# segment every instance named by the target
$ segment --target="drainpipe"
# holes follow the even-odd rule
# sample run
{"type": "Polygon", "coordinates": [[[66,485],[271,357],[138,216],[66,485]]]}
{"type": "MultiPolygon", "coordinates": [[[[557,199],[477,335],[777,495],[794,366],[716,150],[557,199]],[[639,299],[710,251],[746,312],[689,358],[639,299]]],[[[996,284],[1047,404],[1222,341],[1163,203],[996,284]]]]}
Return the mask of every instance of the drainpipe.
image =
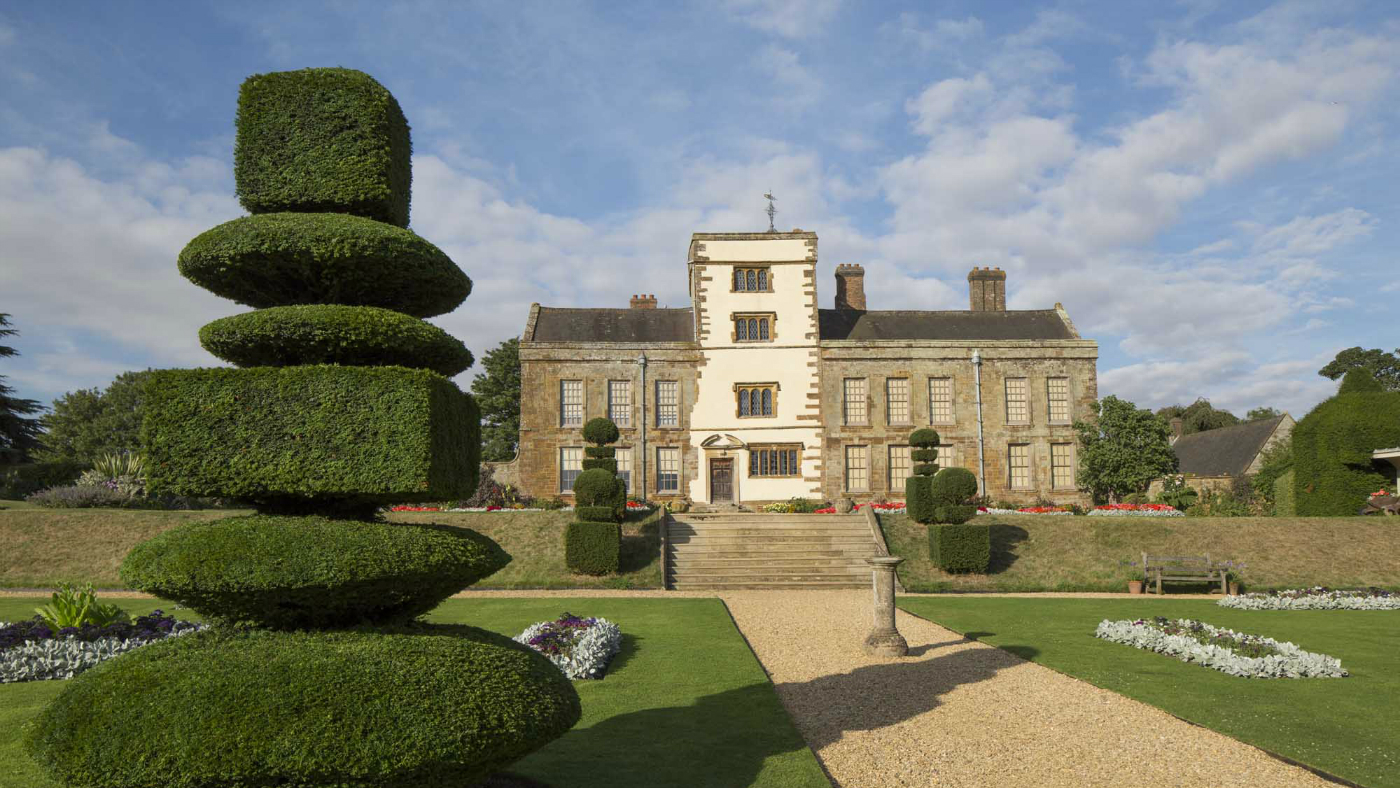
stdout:
{"type": "Polygon", "coordinates": [[[979,474],[980,494],[985,497],[986,493],[985,468],[982,397],[980,372],[982,361],[980,350],[974,349],[972,356],[972,363],[974,367],[976,398],[978,444],[979,474]]]}
{"type": "Polygon", "coordinates": [[[643,351],[637,358],[636,362],[640,369],[641,389],[640,394],[641,404],[640,445],[641,449],[640,464],[640,500],[646,500],[647,466],[646,434],[647,426],[646,395],[647,391],[646,384],[646,373],[647,359],[643,351]]]}

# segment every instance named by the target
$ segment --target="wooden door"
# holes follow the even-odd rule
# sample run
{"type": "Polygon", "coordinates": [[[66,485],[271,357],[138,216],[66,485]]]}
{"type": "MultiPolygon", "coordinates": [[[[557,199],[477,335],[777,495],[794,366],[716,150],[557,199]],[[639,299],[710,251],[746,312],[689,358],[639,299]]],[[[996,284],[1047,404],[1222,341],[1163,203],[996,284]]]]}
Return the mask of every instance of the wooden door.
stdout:
{"type": "Polygon", "coordinates": [[[710,464],[710,481],[711,503],[733,502],[732,477],[732,459],[711,459],[710,464]]]}

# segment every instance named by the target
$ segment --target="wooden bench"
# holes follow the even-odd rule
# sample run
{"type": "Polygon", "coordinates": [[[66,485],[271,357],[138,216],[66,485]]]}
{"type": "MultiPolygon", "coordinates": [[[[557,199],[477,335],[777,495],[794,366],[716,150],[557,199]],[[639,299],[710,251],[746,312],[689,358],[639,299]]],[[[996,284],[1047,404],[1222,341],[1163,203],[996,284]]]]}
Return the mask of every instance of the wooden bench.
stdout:
{"type": "Polygon", "coordinates": [[[1144,582],[1150,586],[1155,579],[1155,592],[1159,595],[1163,594],[1162,581],[1171,581],[1214,582],[1219,579],[1222,594],[1227,593],[1227,569],[1212,563],[1209,554],[1202,556],[1154,556],[1143,553],[1144,582]]]}

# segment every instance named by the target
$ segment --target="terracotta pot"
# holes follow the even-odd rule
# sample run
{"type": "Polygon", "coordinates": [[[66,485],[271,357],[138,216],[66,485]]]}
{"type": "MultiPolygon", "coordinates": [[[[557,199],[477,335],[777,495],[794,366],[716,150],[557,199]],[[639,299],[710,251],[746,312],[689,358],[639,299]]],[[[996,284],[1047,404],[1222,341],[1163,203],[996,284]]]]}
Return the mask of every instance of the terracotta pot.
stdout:
{"type": "Polygon", "coordinates": [[[1231,580],[1227,581],[1229,595],[1239,595],[1239,585],[1238,581],[1231,580]]]}
{"type": "Polygon", "coordinates": [[[1143,592],[1144,581],[1138,580],[1130,580],[1128,583],[1128,593],[1133,594],[1142,594],[1143,592]]]}

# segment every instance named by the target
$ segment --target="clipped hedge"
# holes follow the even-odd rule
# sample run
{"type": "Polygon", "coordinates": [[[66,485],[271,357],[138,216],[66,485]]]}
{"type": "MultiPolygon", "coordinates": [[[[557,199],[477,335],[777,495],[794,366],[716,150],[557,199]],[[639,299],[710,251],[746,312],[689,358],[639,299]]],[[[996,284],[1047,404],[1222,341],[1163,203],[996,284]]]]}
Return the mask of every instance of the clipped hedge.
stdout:
{"type": "Polygon", "coordinates": [[[977,507],[969,504],[945,504],[936,507],[935,518],[936,523],[958,525],[968,522],[977,514],[977,507]]]}
{"type": "Polygon", "coordinates": [[[284,211],[349,213],[407,228],[410,220],[411,144],[409,126],[394,96],[367,73],[343,68],[312,68],[250,76],[241,86],[235,124],[234,172],[236,193],[242,205],[252,214],[284,211]]]}
{"type": "Polygon", "coordinates": [[[615,516],[615,510],[613,506],[601,506],[592,505],[588,506],[578,506],[575,511],[576,519],[580,521],[603,522],[609,522],[613,520],[615,516]]]}
{"type": "Polygon", "coordinates": [[[1393,466],[1373,460],[1372,453],[1375,449],[1400,445],[1400,392],[1382,392],[1365,385],[1349,373],[1339,394],[1321,403],[1296,424],[1292,434],[1295,505],[1297,516],[1334,516],[1357,515],[1371,493],[1381,489],[1390,490],[1394,483],[1393,466]]]}
{"type": "Polygon", "coordinates": [[[506,566],[512,559],[492,539],[463,528],[339,520],[313,516],[291,517],[253,515],[175,527],[133,547],[122,563],[119,574],[126,586],[181,603],[214,621],[277,628],[339,627],[361,623],[408,620],[431,610],[448,597],[506,566]]]}
{"type": "Polygon", "coordinates": [[[589,420],[582,429],[582,436],[585,440],[598,446],[602,446],[613,443],[619,439],[620,435],[618,428],[609,418],[598,417],[589,420]]]}
{"type": "Polygon", "coordinates": [[[945,572],[956,573],[985,573],[989,567],[991,551],[990,529],[983,525],[953,524],[928,525],[930,556],[933,563],[945,572]]]}
{"type": "Polygon", "coordinates": [[[597,575],[616,573],[619,567],[621,538],[621,526],[612,522],[595,522],[581,521],[567,524],[565,538],[565,558],[567,567],[572,571],[580,574],[597,575]]]}
{"type": "Polygon", "coordinates": [[[967,468],[952,467],[942,469],[933,477],[932,492],[935,504],[940,506],[959,505],[978,494],[978,485],[975,475],[967,468]]]}
{"type": "Polygon", "coordinates": [[[933,491],[932,487],[933,477],[927,476],[913,476],[906,479],[905,486],[906,514],[916,522],[927,524],[935,522],[936,504],[933,498],[933,491]]]}
{"type": "Polygon", "coordinates": [[[443,251],[407,229],[346,214],[271,213],[236,219],[206,231],[189,242],[178,256],[179,271],[191,282],[219,296],[256,308],[309,304],[335,304],[382,307],[424,319],[454,310],[471,293],[471,281],[443,251]]]}
{"type": "Polygon", "coordinates": [[[911,458],[914,463],[935,463],[938,457],[938,450],[935,448],[920,448],[911,450],[911,458]]]}
{"type": "Polygon", "coordinates": [[[913,466],[913,472],[914,476],[933,477],[939,472],[941,466],[933,461],[929,463],[918,463],[913,466]]]}
{"type": "Polygon", "coordinates": [[[89,466],[83,463],[63,461],[65,462],[31,463],[11,465],[0,465],[0,499],[19,500],[31,494],[47,489],[72,485],[89,466]]]}
{"type": "Polygon", "coordinates": [[[585,446],[584,451],[586,458],[603,459],[615,458],[616,449],[610,446],[585,446]]]}
{"type": "Polygon", "coordinates": [[[1295,472],[1291,468],[1276,479],[1274,483],[1274,516],[1291,517],[1296,516],[1297,512],[1295,492],[1295,472]]]}
{"type": "Polygon", "coordinates": [[[135,650],[77,676],[34,719],[24,738],[24,747],[49,775],[63,784],[114,788],[337,785],[346,788],[406,788],[471,785],[565,733],[581,716],[580,700],[570,681],[546,657],[503,636],[470,626],[422,626],[384,631],[293,632],[215,629],[164,640],[135,650]]]}
{"type": "Polygon", "coordinates": [[[581,462],[581,467],[583,471],[599,469],[615,475],[617,472],[617,463],[615,459],[589,458],[584,458],[581,462]]]}
{"type": "Polygon", "coordinates": [[[911,433],[909,440],[910,445],[919,449],[935,449],[942,442],[937,431],[931,428],[921,428],[911,433]]]}
{"type": "Polygon", "coordinates": [[[479,410],[474,399],[434,372],[394,367],[295,366],[278,368],[166,370],[150,373],[142,438],[147,449],[148,490],[161,494],[231,497],[253,500],[264,510],[307,511],[306,506],[368,505],[467,497],[475,490],[480,461],[479,410]]]}
{"type": "Polygon", "coordinates": [[[306,364],[333,364],[357,366],[397,366],[428,369],[450,378],[472,366],[473,355],[461,341],[435,325],[403,313],[378,307],[319,304],[272,307],[216,320],[200,328],[200,344],[214,356],[239,366],[282,366],[306,364]]]}

